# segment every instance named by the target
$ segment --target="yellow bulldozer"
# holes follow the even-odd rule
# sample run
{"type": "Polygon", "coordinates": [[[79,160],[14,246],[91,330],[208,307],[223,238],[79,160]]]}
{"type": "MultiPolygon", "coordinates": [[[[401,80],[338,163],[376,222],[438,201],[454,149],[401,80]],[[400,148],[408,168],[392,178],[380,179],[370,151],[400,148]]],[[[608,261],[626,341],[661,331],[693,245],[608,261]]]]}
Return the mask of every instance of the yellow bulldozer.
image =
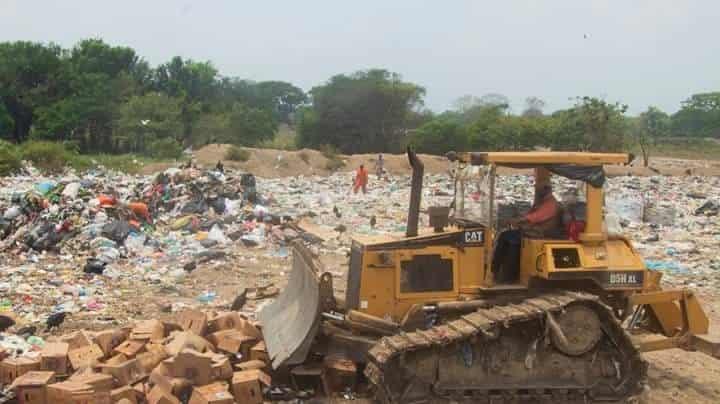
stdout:
{"type": "MultiPolygon", "coordinates": [[[[660,285],[661,273],[649,270],[629,239],[606,230],[603,188],[605,165],[628,164],[631,155],[571,152],[511,152],[447,153],[455,169],[455,196],[450,206],[428,208],[430,228],[418,231],[424,167],[419,158],[408,149],[408,159],[413,170],[406,233],[401,236],[387,236],[352,240],[345,297],[334,296],[332,275],[324,271],[317,258],[299,243],[293,247],[293,266],[287,286],[275,301],[260,310],[259,317],[273,368],[292,367],[321,356],[338,355],[352,360],[362,371],[377,401],[385,403],[441,402],[548,401],[617,401],[638,395],[642,391],[648,369],[641,352],[672,348],[699,351],[720,358],[720,344],[707,335],[709,322],[695,294],[689,290],[663,290],[660,285]],[[536,192],[549,184],[553,175],[582,183],[585,202],[580,202],[583,214],[573,218],[575,234],[556,232],[550,236],[521,231],[516,252],[494,257],[497,237],[503,229],[495,203],[496,170],[508,168],[533,169],[536,192]],[[484,172],[484,191],[470,200],[464,191],[463,174],[475,169],[484,172]],[[500,280],[492,258],[516,269],[500,280]],[[469,203],[477,205],[479,213],[471,218],[469,203]]],[[[564,211],[578,207],[561,206],[564,211]]]]}

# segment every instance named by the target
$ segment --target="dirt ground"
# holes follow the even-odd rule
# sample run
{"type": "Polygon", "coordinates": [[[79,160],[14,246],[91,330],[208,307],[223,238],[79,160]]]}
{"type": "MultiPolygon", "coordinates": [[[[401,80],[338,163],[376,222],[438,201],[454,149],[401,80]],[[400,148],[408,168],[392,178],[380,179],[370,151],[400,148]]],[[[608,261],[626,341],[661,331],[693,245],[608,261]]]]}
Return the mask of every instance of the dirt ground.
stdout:
{"type": "MultiPolygon", "coordinates": [[[[246,148],[250,153],[250,158],[245,162],[234,162],[225,160],[225,154],[230,146],[223,144],[212,144],[195,151],[196,162],[200,165],[206,167],[214,166],[219,160],[229,167],[242,169],[263,178],[273,178],[303,175],[327,175],[332,172],[326,168],[327,160],[319,151],[308,149],[289,151],[269,149],[246,148]]],[[[637,160],[627,167],[612,166],[605,168],[609,176],[625,175],[643,176],[662,175],[720,175],[720,161],[708,160],[686,160],[667,158],[652,158],[650,168],[639,166],[637,160]]],[[[385,169],[392,175],[409,174],[411,170],[405,154],[383,154],[385,169]]],[[[346,164],[342,171],[356,170],[363,163],[370,171],[374,170],[377,154],[356,154],[358,155],[341,156],[346,164]]],[[[445,173],[449,167],[448,162],[444,157],[420,154],[426,173],[445,173]]],[[[153,163],[143,167],[142,174],[150,174],[175,165],[167,163],[153,163]]],[[[501,173],[515,172],[517,171],[504,169],[501,173]]]]}

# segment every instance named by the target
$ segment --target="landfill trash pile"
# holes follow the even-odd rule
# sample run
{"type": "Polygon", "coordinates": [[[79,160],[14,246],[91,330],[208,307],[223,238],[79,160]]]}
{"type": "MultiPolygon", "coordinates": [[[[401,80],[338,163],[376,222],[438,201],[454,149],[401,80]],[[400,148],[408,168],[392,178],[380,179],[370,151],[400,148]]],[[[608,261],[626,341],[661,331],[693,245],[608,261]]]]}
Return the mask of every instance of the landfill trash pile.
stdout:
{"type": "MultiPolygon", "coordinates": [[[[26,175],[0,178],[0,304],[0,347],[11,364],[8,373],[0,366],[1,382],[12,390],[41,386],[42,394],[120,394],[155,402],[169,402],[194,395],[235,394],[232,371],[228,373],[226,363],[242,367],[263,337],[254,320],[257,309],[281,289],[289,267],[289,242],[300,239],[318,256],[329,260],[338,293],[344,293],[347,257],[353,237],[404,234],[411,177],[401,175],[370,183],[368,194],[352,194],[352,173],[265,179],[243,172],[172,168],[153,176],[134,176],[102,170],[79,174],[45,177],[30,167],[26,175]],[[223,368],[221,376],[194,369],[190,378],[170,366],[189,362],[223,368]],[[58,357],[48,362],[66,361],[64,373],[43,366],[43,355],[58,357]],[[227,328],[217,328],[217,318],[235,318],[227,328]],[[21,369],[43,372],[17,381],[21,369]],[[218,333],[230,330],[228,338],[221,347],[218,333]],[[80,329],[78,341],[66,333],[80,329]],[[138,319],[155,319],[129,326],[138,319]]],[[[685,285],[713,295],[720,282],[720,177],[609,177],[606,186],[606,211],[608,232],[626,234],[645,258],[648,267],[664,272],[663,281],[671,287],[685,285]]],[[[533,185],[526,175],[498,176],[496,198],[499,212],[515,212],[532,202],[533,185]]],[[[421,208],[450,205],[455,191],[448,174],[425,175],[421,208]]],[[[257,395],[277,398],[305,393],[302,388],[284,389],[266,365],[251,378],[257,395]]],[[[560,199],[576,194],[577,183],[553,176],[555,195],[560,199]]],[[[344,363],[329,363],[333,370],[350,372],[344,363]]],[[[428,226],[428,217],[422,214],[420,228],[428,226]]]]}
{"type": "MultiPolygon", "coordinates": [[[[55,313],[69,313],[74,320],[78,313],[89,315],[94,322],[124,322],[130,319],[127,305],[133,303],[139,311],[147,303],[136,299],[156,296],[158,290],[175,291],[199,268],[227,265],[242,266],[242,262],[257,262],[257,257],[271,247],[275,256],[287,256],[285,242],[298,237],[300,232],[293,229],[288,217],[279,217],[263,205],[273,205],[272,196],[258,193],[255,177],[248,173],[173,168],[154,176],[134,176],[104,171],[49,177],[44,177],[30,167],[30,175],[0,178],[0,270],[4,275],[0,283],[0,311],[12,311],[24,323],[41,323],[55,313]]],[[[199,291],[195,300],[200,303],[212,303],[217,294],[213,290],[199,291]]],[[[274,294],[273,288],[262,287],[251,291],[252,298],[274,294]]],[[[167,311],[180,309],[176,304],[167,311]]]]}

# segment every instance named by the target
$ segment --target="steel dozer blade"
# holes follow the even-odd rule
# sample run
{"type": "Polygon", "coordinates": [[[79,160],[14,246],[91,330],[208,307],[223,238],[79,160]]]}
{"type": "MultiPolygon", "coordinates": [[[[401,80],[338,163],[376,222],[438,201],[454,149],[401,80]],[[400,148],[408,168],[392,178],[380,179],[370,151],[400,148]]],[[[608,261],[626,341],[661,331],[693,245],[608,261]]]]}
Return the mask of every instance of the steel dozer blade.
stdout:
{"type": "Polygon", "coordinates": [[[293,249],[292,269],[287,285],[274,302],[265,306],[258,314],[268,352],[274,369],[278,368],[283,365],[292,365],[304,362],[310,347],[319,329],[321,307],[319,265],[313,258],[309,250],[300,243],[293,243],[293,249]]]}

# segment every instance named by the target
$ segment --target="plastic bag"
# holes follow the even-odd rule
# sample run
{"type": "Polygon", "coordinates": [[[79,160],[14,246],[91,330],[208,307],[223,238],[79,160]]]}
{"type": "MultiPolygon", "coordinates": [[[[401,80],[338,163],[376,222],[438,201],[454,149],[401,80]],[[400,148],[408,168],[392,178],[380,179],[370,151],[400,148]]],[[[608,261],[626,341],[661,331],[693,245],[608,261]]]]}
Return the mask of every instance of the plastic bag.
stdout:
{"type": "Polygon", "coordinates": [[[102,228],[101,235],[116,242],[120,244],[124,243],[128,236],[130,231],[130,226],[128,222],[123,220],[116,220],[105,224],[102,228]]]}
{"type": "Polygon", "coordinates": [[[608,196],[606,203],[607,211],[615,214],[619,219],[642,224],[644,215],[644,198],[640,195],[634,195],[628,194],[617,197],[608,196]]]}
{"type": "Polygon", "coordinates": [[[79,182],[74,182],[66,185],[61,195],[66,198],[70,199],[74,199],[77,198],[81,185],[79,182]]]}
{"type": "Polygon", "coordinates": [[[208,239],[211,240],[215,241],[220,244],[225,244],[229,242],[230,241],[225,235],[218,225],[213,225],[207,236],[208,239]]]}

